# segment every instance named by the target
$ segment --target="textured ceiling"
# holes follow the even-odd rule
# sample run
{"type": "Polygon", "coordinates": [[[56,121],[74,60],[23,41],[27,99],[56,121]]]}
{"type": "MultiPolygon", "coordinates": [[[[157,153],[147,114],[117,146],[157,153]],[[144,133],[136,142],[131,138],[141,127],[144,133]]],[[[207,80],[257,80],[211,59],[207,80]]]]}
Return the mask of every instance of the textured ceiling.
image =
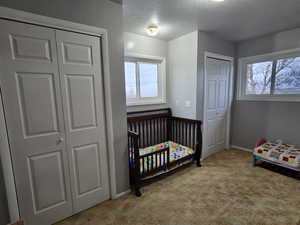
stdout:
{"type": "Polygon", "coordinates": [[[197,29],[203,31],[212,32],[225,39],[235,41],[239,41],[256,37],[279,31],[295,28],[300,26],[300,0],[226,0],[223,2],[213,2],[209,0],[123,0],[124,28],[125,31],[145,35],[145,28],[151,24],[158,24],[160,28],[160,32],[157,38],[167,40],[175,38],[197,29]]]}

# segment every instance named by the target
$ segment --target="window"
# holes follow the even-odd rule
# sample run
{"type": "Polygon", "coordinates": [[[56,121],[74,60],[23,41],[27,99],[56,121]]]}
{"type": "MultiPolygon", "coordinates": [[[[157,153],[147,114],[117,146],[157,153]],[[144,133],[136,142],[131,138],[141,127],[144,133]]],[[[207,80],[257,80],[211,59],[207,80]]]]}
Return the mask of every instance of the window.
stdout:
{"type": "Polygon", "coordinates": [[[300,101],[300,52],[286,52],[284,53],[279,53],[262,56],[244,58],[240,59],[239,65],[240,69],[239,76],[239,89],[238,100],[259,100],[292,101],[300,101]]]}
{"type": "Polygon", "coordinates": [[[126,93],[127,105],[135,105],[152,104],[156,104],[165,103],[164,77],[164,72],[162,69],[164,61],[160,60],[156,60],[150,59],[127,57],[125,60],[125,75],[126,93]]]}
{"type": "Polygon", "coordinates": [[[132,99],[136,98],[137,96],[136,75],[136,64],[132,62],[125,62],[125,76],[126,90],[126,94],[127,98],[132,99]]]}

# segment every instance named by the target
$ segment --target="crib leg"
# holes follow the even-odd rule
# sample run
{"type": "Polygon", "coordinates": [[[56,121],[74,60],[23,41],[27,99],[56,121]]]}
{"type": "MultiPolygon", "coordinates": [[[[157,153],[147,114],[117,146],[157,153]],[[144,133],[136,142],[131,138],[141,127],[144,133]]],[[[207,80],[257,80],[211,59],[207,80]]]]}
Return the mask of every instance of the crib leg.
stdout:
{"type": "Polygon", "coordinates": [[[135,195],[138,197],[140,197],[142,194],[139,187],[137,186],[134,187],[135,195]]]}
{"type": "Polygon", "coordinates": [[[197,167],[202,167],[201,163],[201,159],[199,157],[197,160],[197,167]]]}
{"type": "Polygon", "coordinates": [[[256,167],[256,162],[257,160],[255,155],[253,155],[252,163],[253,167],[256,167]]]}
{"type": "Polygon", "coordinates": [[[197,146],[197,148],[196,152],[194,156],[194,160],[196,160],[196,165],[199,167],[203,166],[201,164],[201,151],[197,146]]]}

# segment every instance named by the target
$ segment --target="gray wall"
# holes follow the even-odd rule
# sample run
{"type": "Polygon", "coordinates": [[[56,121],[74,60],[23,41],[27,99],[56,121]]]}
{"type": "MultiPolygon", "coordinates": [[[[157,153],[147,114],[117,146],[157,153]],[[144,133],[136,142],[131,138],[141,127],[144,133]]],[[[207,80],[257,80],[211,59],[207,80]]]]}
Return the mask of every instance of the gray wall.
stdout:
{"type": "MultiPolygon", "coordinates": [[[[166,58],[166,63],[168,66],[168,60],[167,56],[168,50],[168,43],[165,41],[154,38],[149,37],[135,34],[133,33],[125,32],[124,35],[124,43],[125,55],[128,53],[136,53],[144,55],[163,57],[166,58]]],[[[166,104],[142,105],[140,106],[131,106],[127,107],[127,111],[136,111],[154,109],[164,108],[168,107],[168,103],[166,104]]]]}
{"type": "Polygon", "coordinates": [[[168,77],[167,81],[168,85],[168,99],[169,103],[173,110],[173,114],[177,116],[189,118],[194,119],[196,118],[196,107],[197,65],[197,58],[198,30],[193,32],[185,35],[170,41],[168,47],[168,57],[169,61],[168,66],[168,77]]]}
{"type": "MultiPolygon", "coordinates": [[[[121,192],[127,190],[129,186],[128,181],[128,169],[127,150],[126,113],[123,62],[123,38],[122,15],[122,5],[106,0],[28,0],[24,1],[16,0],[1,0],[0,6],[3,6],[26,11],[38,14],[93,26],[104,28],[108,30],[110,70],[111,104],[112,115],[107,115],[112,117],[113,141],[115,152],[117,184],[117,192],[121,192]]],[[[0,196],[4,195],[4,193],[0,191],[0,196]]]]}
{"type": "Polygon", "coordinates": [[[202,120],[203,120],[203,116],[204,96],[204,55],[205,51],[232,57],[235,57],[235,44],[229,41],[228,41],[221,39],[210,33],[199,31],[198,34],[198,64],[197,87],[197,119],[202,120]]]}
{"type": "Polygon", "coordinates": [[[2,172],[2,168],[1,161],[0,159],[0,225],[4,225],[8,224],[9,220],[8,215],[8,209],[6,197],[6,193],[4,184],[4,180],[2,172]]]}
{"type": "MultiPolygon", "coordinates": [[[[275,139],[281,139],[286,142],[300,145],[299,127],[300,121],[300,102],[270,102],[248,101],[235,101],[233,106],[232,123],[231,144],[247,148],[252,148],[258,138],[263,137],[274,140],[275,139]]],[[[251,40],[240,42],[237,47],[237,56],[242,57],[251,56],[296,48],[300,48],[300,29],[295,29],[293,30],[285,31],[251,40]]]]}

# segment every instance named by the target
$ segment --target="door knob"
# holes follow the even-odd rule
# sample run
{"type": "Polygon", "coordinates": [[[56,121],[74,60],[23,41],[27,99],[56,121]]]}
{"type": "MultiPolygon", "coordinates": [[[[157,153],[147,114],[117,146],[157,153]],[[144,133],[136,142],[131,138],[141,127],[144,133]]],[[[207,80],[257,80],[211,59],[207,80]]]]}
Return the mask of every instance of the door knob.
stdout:
{"type": "Polygon", "coordinates": [[[57,142],[57,144],[59,144],[63,142],[64,140],[64,138],[60,137],[57,142]]]}

